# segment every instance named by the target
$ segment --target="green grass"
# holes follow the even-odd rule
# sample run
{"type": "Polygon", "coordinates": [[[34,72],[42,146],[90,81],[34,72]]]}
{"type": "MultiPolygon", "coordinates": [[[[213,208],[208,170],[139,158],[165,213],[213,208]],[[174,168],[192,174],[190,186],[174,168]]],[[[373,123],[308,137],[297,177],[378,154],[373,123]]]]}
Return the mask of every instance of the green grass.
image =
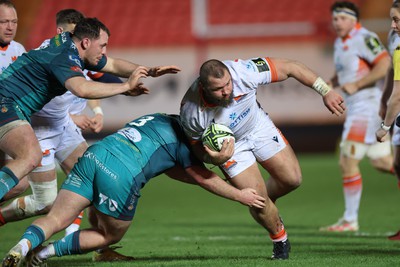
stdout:
{"type": "MultiPolygon", "coordinates": [[[[277,262],[268,260],[272,250],[272,245],[265,231],[252,220],[245,206],[213,195],[198,187],[184,184],[161,176],[154,179],[143,189],[136,216],[131,227],[119,245],[124,246],[118,251],[137,257],[137,261],[132,263],[95,264],[91,262],[91,254],[53,258],[49,262],[49,266],[229,266],[351,266],[396,266],[400,261],[400,242],[386,240],[386,236],[400,229],[399,196],[395,178],[390,175],[380,173],[370,167],[367,161],[362,162],[364,189],[360,211],[359,223],[361,228],[359,234],[346,234],[320,233],[317,228],[335,222],[343,213],[343,203],[341,178],[337,164],[337,155],[298,155],[303,172],[303,185],[295,191],[279,200],[277,204],[285,223],[292,245],[290,260],[277,262]]],[[[4,255],[19,239],[24,230],[33,219],[8,224],[0,229],[0,255],[4,255]]]]}

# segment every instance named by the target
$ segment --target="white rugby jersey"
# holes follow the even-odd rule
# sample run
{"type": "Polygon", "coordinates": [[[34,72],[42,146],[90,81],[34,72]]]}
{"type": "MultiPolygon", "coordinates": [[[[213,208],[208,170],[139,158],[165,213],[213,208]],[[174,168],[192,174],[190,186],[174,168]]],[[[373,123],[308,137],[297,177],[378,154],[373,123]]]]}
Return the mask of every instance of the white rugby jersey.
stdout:
{"type": "MultiPolygon", "coordinates": [[[[364,28],[358,23],[346,38],[336,38],[334,45],[334,59],[339,85],[356,81],[368,75],[374,65],[381,59],[388,55],[387,51],[380,41],[376,34],[364,28]]],[[[369,88],[365,88],[351,95],[344,94],[344,98],[346,102],[346,113],[347,113],[342,135],[342,140],[349,140],[369,144],[376,143],[375,131],[379,126],[381,120],[378,114],[382,92],[379,86],[375,85],[369,88]]]]}
{"type": "Polygon", "coordinates": [[[15,41],[11,41],[8,45],[4,47],[0,47],[0,73],[1,73],[13,62],[17,59],[17,57],[21,55],[26,52],[25,48],[19,43],[15,41]]]}
{"type": "Polygon", "coordinates": [[[199,79],[194,82],[186,93],[181,103],[180,115],[185,133],[193,140],[199,140],[203,132],[208,125],[213,122],[223,124],[229,127],[234,133],[236,140],[243,138],[251,132],[260,120],[260,115],[265,113],[256,100],[256,91],[259,85],[268,84],[277,80],[275,67],[268,58],[253,58],[246,60],[222,61],[228,68],[232,78],[233,92],[233,103],[226,107],[214,106],[206,103],[202,95],[202,89],[200,88],[199,79]]]}
{"type": "MultiPolygon", "coordinates": [[[[364,28],[359,23],[349,34],[346,38],[336,38],[334,45],[334,59],[336,71],[338,78],[339,85],[356,81],[369,74],[372,67],[375,64],[382,58],[386,56],[388,52],[382,44],[376,34],[364,28]]],[[[350,96],[344,95],[347,106],[352,105],[353,103],[368,99],[372,97],[380,97],[381,91],[379,87],[376,86],[363,89],[350,96]]]]}

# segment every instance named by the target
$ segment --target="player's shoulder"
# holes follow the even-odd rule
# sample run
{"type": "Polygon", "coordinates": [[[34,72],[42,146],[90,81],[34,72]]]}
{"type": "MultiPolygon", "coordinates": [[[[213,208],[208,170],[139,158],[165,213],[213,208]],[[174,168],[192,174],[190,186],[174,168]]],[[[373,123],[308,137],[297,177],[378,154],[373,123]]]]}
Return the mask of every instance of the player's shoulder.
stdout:
{"type": "Polygon", "coordinates": [[[11,40],[10,46],[19,51],[26,52],[26,50],[24,46],[20,43],[18,42],[13,40],[12,42],[11,40]]]}

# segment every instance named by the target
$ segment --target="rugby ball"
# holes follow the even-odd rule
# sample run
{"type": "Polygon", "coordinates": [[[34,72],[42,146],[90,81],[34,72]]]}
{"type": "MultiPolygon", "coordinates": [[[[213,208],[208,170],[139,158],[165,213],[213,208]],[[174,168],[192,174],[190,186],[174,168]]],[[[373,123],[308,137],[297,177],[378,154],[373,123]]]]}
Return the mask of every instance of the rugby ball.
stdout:
{"type": "Polygon", "coordinates": [[[227,138],[231,138],[234,142],[235,140],[234,135],[232,131],[229,127],[226,126],[221,124],[213,123],[208,126],[205,130],[202,135],[202,139],[203,145],[207,146],[212,150],[216,151],[220,151],[222,146],[223,141],[227,138]]]}

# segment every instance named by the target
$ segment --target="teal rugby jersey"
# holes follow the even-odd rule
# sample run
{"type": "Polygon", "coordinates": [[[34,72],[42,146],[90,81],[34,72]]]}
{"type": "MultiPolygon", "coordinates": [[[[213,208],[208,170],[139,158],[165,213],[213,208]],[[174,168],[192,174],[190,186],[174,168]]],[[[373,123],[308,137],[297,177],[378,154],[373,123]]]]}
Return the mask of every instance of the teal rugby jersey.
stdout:
{"type": "Polygon", "coordinates": [[[106,58],[104,55],[97,66],[85,66],[83,61],[79,56],[78,51],[72,40],[70,32],[64,32],[51,39],[48,45],[30,51],[17,58],[17,60],[8,67],[0,76],[0,96],[6,97],[14,100],[19,106],[26,117],[29,118],[31,114],[39,110],[55,96],[64,94],[67,91],[64,86],[67,79],[77,76],[84,76],[81,70],[85,68],[97,71],[102,69],[106,63],[106,58]]]}
{"type": "Polygon", "coordinates": [[[95,144],[103,147],[122,161],[130,171],[135,179],[142,179],[136,182],[141,188],[152,178],[162,173],[178,164],[185,168],[192,166],[194,164],[198,165],[203,164],[197,160],[194,154],[190,152],[190,146],[181,126],[179,117],[175,115],[167,115],[158,113],[140,117],[126,124],[125,127],[95,144]],[[138,169],[142,171],[144,176],[137,176],[138,169]]]}

